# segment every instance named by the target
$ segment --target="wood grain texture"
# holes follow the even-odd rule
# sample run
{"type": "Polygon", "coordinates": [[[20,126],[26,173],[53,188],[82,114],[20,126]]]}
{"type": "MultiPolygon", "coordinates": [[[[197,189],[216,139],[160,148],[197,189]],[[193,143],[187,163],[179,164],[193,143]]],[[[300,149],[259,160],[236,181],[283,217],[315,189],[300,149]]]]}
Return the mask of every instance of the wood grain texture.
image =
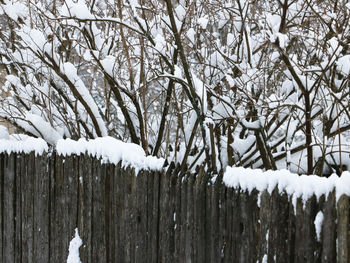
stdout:
{"type": "Polygon", "coordinates": [[[297,199],[295,208],[291,198],[275,189],[271,192],[246,192],[239,189],[227,188],[222,181],[222,175],[218,175],[214,181],[202,168],[195,174],[185,173],[179,174],[175,166],[161,172],[146,171],[125,167],[121,162],[117,165],[107,164],[87,155],[65,157],[59,156],[54,153],[37,156],[32,153],[27,155],[23,154],[0,154],[0,263],[42,262],[59,263],[67,261],[69,244],[77,227],[84,244],[80,248],[80,257],[83,262],[255,262],[349,262],[350,245],[349,196],[342,195],[337,203],[335,191],[318,199],[313,195],[307,200],[297,199]],[[324,216],[320,240],[316,239],[315,218],[318,212],[322,212],[324,216]]]}

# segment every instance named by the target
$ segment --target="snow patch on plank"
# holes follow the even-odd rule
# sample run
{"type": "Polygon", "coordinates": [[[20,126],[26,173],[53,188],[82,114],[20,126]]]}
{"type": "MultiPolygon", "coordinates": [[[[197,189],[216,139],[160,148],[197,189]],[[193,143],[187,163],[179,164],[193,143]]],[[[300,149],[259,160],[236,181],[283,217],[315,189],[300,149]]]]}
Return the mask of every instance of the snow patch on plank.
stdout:
{"type": "Polygon", "coordinates": [[[314,221],[315,229],[318,242],[319,241],[321,240],[321,235],[323,222],[324,220],[324,216],[322,212],[323,211],[319,211],[316,216],[314,221]]]}
{"type": "Polygon", "coordinates": [[[67,263],[82,263],[80,259],[79,249],[82,244],[83,244],[82,240],[79,235],[78,230],[78,228],[76,228],[75,231],[75,237],[70,241],[68,258],[67,259],[67,263]]]}
{"type": "Polygon", "coordinates": [[[297,198],[302,198],[304,203],[314,194],[318,200],[323,195],[328,196],[334,189],[336,192],[336,200],[338,201],[343,194],[350,196],[350,172],[344,172],[340,178],[335,174],[327,178],[314,175],[300,175],[294,174],[286,170],[274,171],[267,171],[248,169],[240,167],[228,167],[223,177],[223,181],[227,187],[240,188],[241,190],[251,192],[255,189],[260,192],[267,190],[270,194],[277,187],[279,193],[287,193],[293,200],[294,205],[295,207],[297,198]]]}

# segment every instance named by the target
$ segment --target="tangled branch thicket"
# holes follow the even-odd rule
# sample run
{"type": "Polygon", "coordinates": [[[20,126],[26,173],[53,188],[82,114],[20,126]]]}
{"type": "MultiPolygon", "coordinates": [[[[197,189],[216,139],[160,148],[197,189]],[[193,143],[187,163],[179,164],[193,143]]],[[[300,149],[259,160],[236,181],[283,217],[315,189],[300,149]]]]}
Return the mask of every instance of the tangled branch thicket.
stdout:
{"type": "Polygon", "coordinates": [[[0,116],[9,121],[21,131],[32,136],[41,137],[53,146],[61,138],[93,138],[107,135],[141,145],[147,154],[166,158],[170,162],[178,163],[183,171],[195,169],[197,165],[205,165],[210,172],[217,173],[229,165],[269,169],[287,169],[297,173],[318,174],[340,173],[350,165],[349,146],[350,115],[349,111],[350,71],[350,4],[343,0],[288,0],[248,1],[200,0],[194,1],[148,0],[66,0],[54,1],[36,0],[20,1],[0,0],[0,64],[6,67],[6,82],[2,89],[11,95],[1,99],[0,116]]]}

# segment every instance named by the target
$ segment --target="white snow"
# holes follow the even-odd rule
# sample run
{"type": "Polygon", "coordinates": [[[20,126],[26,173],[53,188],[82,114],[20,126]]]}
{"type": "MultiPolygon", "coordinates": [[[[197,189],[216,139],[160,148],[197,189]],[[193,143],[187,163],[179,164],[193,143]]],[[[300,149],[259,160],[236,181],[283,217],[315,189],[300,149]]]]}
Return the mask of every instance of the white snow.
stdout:
{"type": "Polygon", "coordinates": [[[123,166],[129,166],[129,165],[137,170],[140,169],[160,171],[162,168],[165,160],[151,156],[147,156],[141,146],[131,143],[126,143],[111,137],[101,137],[89,141],[82,139],[76,141],[69,139],[62,139],[57,142],[56,150],[59,155],[68,156],[73,154],[80,155],[86,153],[97,158],[100,158],[107,162],[115,164],[122,162],[123,166]]]}
{"type": "Polygon", "coordinates": [[[89,106],[98,124],[100,130],[102,134],[102,136],[106,136],[108,134],[107,129],[103,120],[99,112],[99,111],[98,107],[90,93],[83,82],[78,75],[76,67],[71,63],[67,62],[63,64],[63,71],[70,80],[75,86],[76,89],[83,99],[89,106]]]}
{"type": "Polygon", "coordinates": [[[4,5],[0,5],[0,9],[1,7],[3,12],[4,11],[11,19],[16,20],[19,18],[24,18],[27,16],[28,10],[27,6],[23,3],[19,2],[15,2],[13,3],[7,0],[5,0],[5,4],[4,5]]]}
{"type": "MultiPolygon", "coordinates": [[[[141,146],[131,143],[126,143],[111,137],[102,137],[91,140],[81,139],[77,141],[69,139],[58,139],[56,146],[56,150],[59,155],[68,156],[75,154],[78,155],[87,154],[101,159],[105,162],[115,164],[122,162],[123,167],[130,166],[136,169],[136,174],[140,169],[147,170],[159,171],[163,169],[164,159],[159,158],[152,156],[147,156],[141,146]]],[[[41,155],[49,150],[48,144],[43,139],[26,136],[23,137],[19,136],[11,136],[10,139],[0,139],[0,153],[29,153],[34,151],[36,155],[41,155]]]]}
{"type": "Polygon", "coordinates": [[[321,212],[323,211],[319,211],[316,216],[314,221],[316,234],[318,242],[319,240],[320,242],[321,236],[322,228],[324,217],[323,213],[321,212]]]}
{"type": "Polygon", "coordinates": [[[342,71],[345,75],[349,75],[350,73],[350,55],[346,55],[338,59],[337,64],[337,66],[338,70],[342,71]]]}
{"type": "Polygon", "coordinates": [[[200,25],[202,29],[206,29],[207,25],[209,21],[207,18],[203,17],[202,17],[197,20],[197,21],[199,25],[200,25]]]}
{"type": "Polygon", "coordinates": [[[186,35],[190,40],[192,43],[195,43],[195,35],[196,33],[194,29],[192,28],[191,28],[187,31],[186,35]]]}
{"type": "Polygon", "coordinates": [[[4,126],[0,125],[0,139],[9,139],[9,134],[8,129],[4,126]]]}
{"type": "Polygon", "coordinates": [[[75,231],[75,237],[70,241],[68,258],[67,259],[67,263],[81,263],[79,252],[79,249],[82,244],[83,244],[82,240],[79,235],[78,230],[78,228],[76,228],[75,231]]]}
{"type": "Polygon", "coordinates": [[[84,0],[79,0],[76,2],[75,2],[71,0],[66,0],[63,6],[62,7],[61,12],[60,12],[63,17],[75,17],[81,19],[93,19],[94,17],[91,13],[86,5],[84,0]]]}
{"type": "Polygon", "coordinates": [[[114,70],[114,68],[116,64],[116,58],[114,56],[108,55],[102,60],[100,62],[103,67],[107,73],[108,75],[113,76],[114,70]]]}
{"type": "Polygon", "coordinates": [[[48,146],[46,142],[42,139],[40,138],[26,137],[22,139],[24,140],[19,140],[19,141],[12,139],[13,140],[4,139],[0,139],[0,153],[8,153],[6,154],[14,153],[24,153],[29,154],[29,153],[34,151],[36,155],[42,155],[43,153],[48,151],[48,146]]]}
{"type": "Polygon", "coordinates": [[[223,180],[227,187],[240,188],[241,190],[250,192],[255,189],[262,193],[265,189],[271,194],[273,190],[277,187],[280,193],[286,192],[292,199],[295,206],[297,198],[302,198],[303,202],[305,202],[314,194],[318,200],[323,195],[328,196],[335,188],[336,194],[336,200],[338,201],[343,194],[350,196],[350,172],[343,172],[341,178],[334,174],[328,178],[311,175],[300,175],[294,174],[286,170],[272,171],[267,171],[248,169],[240,167],[228,167],[224,175],[223,180]]]}
{"type": "Polygon", "coordinates": [[[23,125],[26,130],[31,132],[31,133],[36,135],[39,137],[43,136],[42,137],[49,143],[53,145],[55,145],[58,140],[62,138],[62,136],[47,122],[40,116],[29,112],[26,112],[26,119],[31,125],[23,121],[23,125]]]}

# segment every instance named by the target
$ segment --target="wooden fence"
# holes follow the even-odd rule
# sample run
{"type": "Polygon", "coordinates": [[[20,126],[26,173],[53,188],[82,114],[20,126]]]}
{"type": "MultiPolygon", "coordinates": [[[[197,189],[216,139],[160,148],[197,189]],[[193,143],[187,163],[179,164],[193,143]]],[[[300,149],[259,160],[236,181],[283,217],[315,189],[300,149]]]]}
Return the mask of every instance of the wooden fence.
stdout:
{"type": "Polygon", "coordinates": [[[337,204],[334,192],[327,197],[323,196],[318,201],[314,195],[305,204],[299,199],[295,209],[287,195],[273,191],[271,195],[267,192],[259,193],[255,190],[250,194],[236,189],[225,187],[219,175],[214,184],[205,173],[179,176],[174,172],[163,173],[159,172],[140,171],[136,177],[134,169],[102,163],[94,158],[87,156],[73,156],[65,158],[54,154],[41,156],[18,154],[0,154],[0,263],[23,262],[67,262],[69,244],[74,235],[74,230],[77,226],[84,245],[80,246],[80,257],[83,263],[118,262],[350,262],[349,251],[349,198],[343,195],[337,204]],[[314,221],[319,210],[323,212],[324,218],[320,240],[317,240],[314,221]]]}

